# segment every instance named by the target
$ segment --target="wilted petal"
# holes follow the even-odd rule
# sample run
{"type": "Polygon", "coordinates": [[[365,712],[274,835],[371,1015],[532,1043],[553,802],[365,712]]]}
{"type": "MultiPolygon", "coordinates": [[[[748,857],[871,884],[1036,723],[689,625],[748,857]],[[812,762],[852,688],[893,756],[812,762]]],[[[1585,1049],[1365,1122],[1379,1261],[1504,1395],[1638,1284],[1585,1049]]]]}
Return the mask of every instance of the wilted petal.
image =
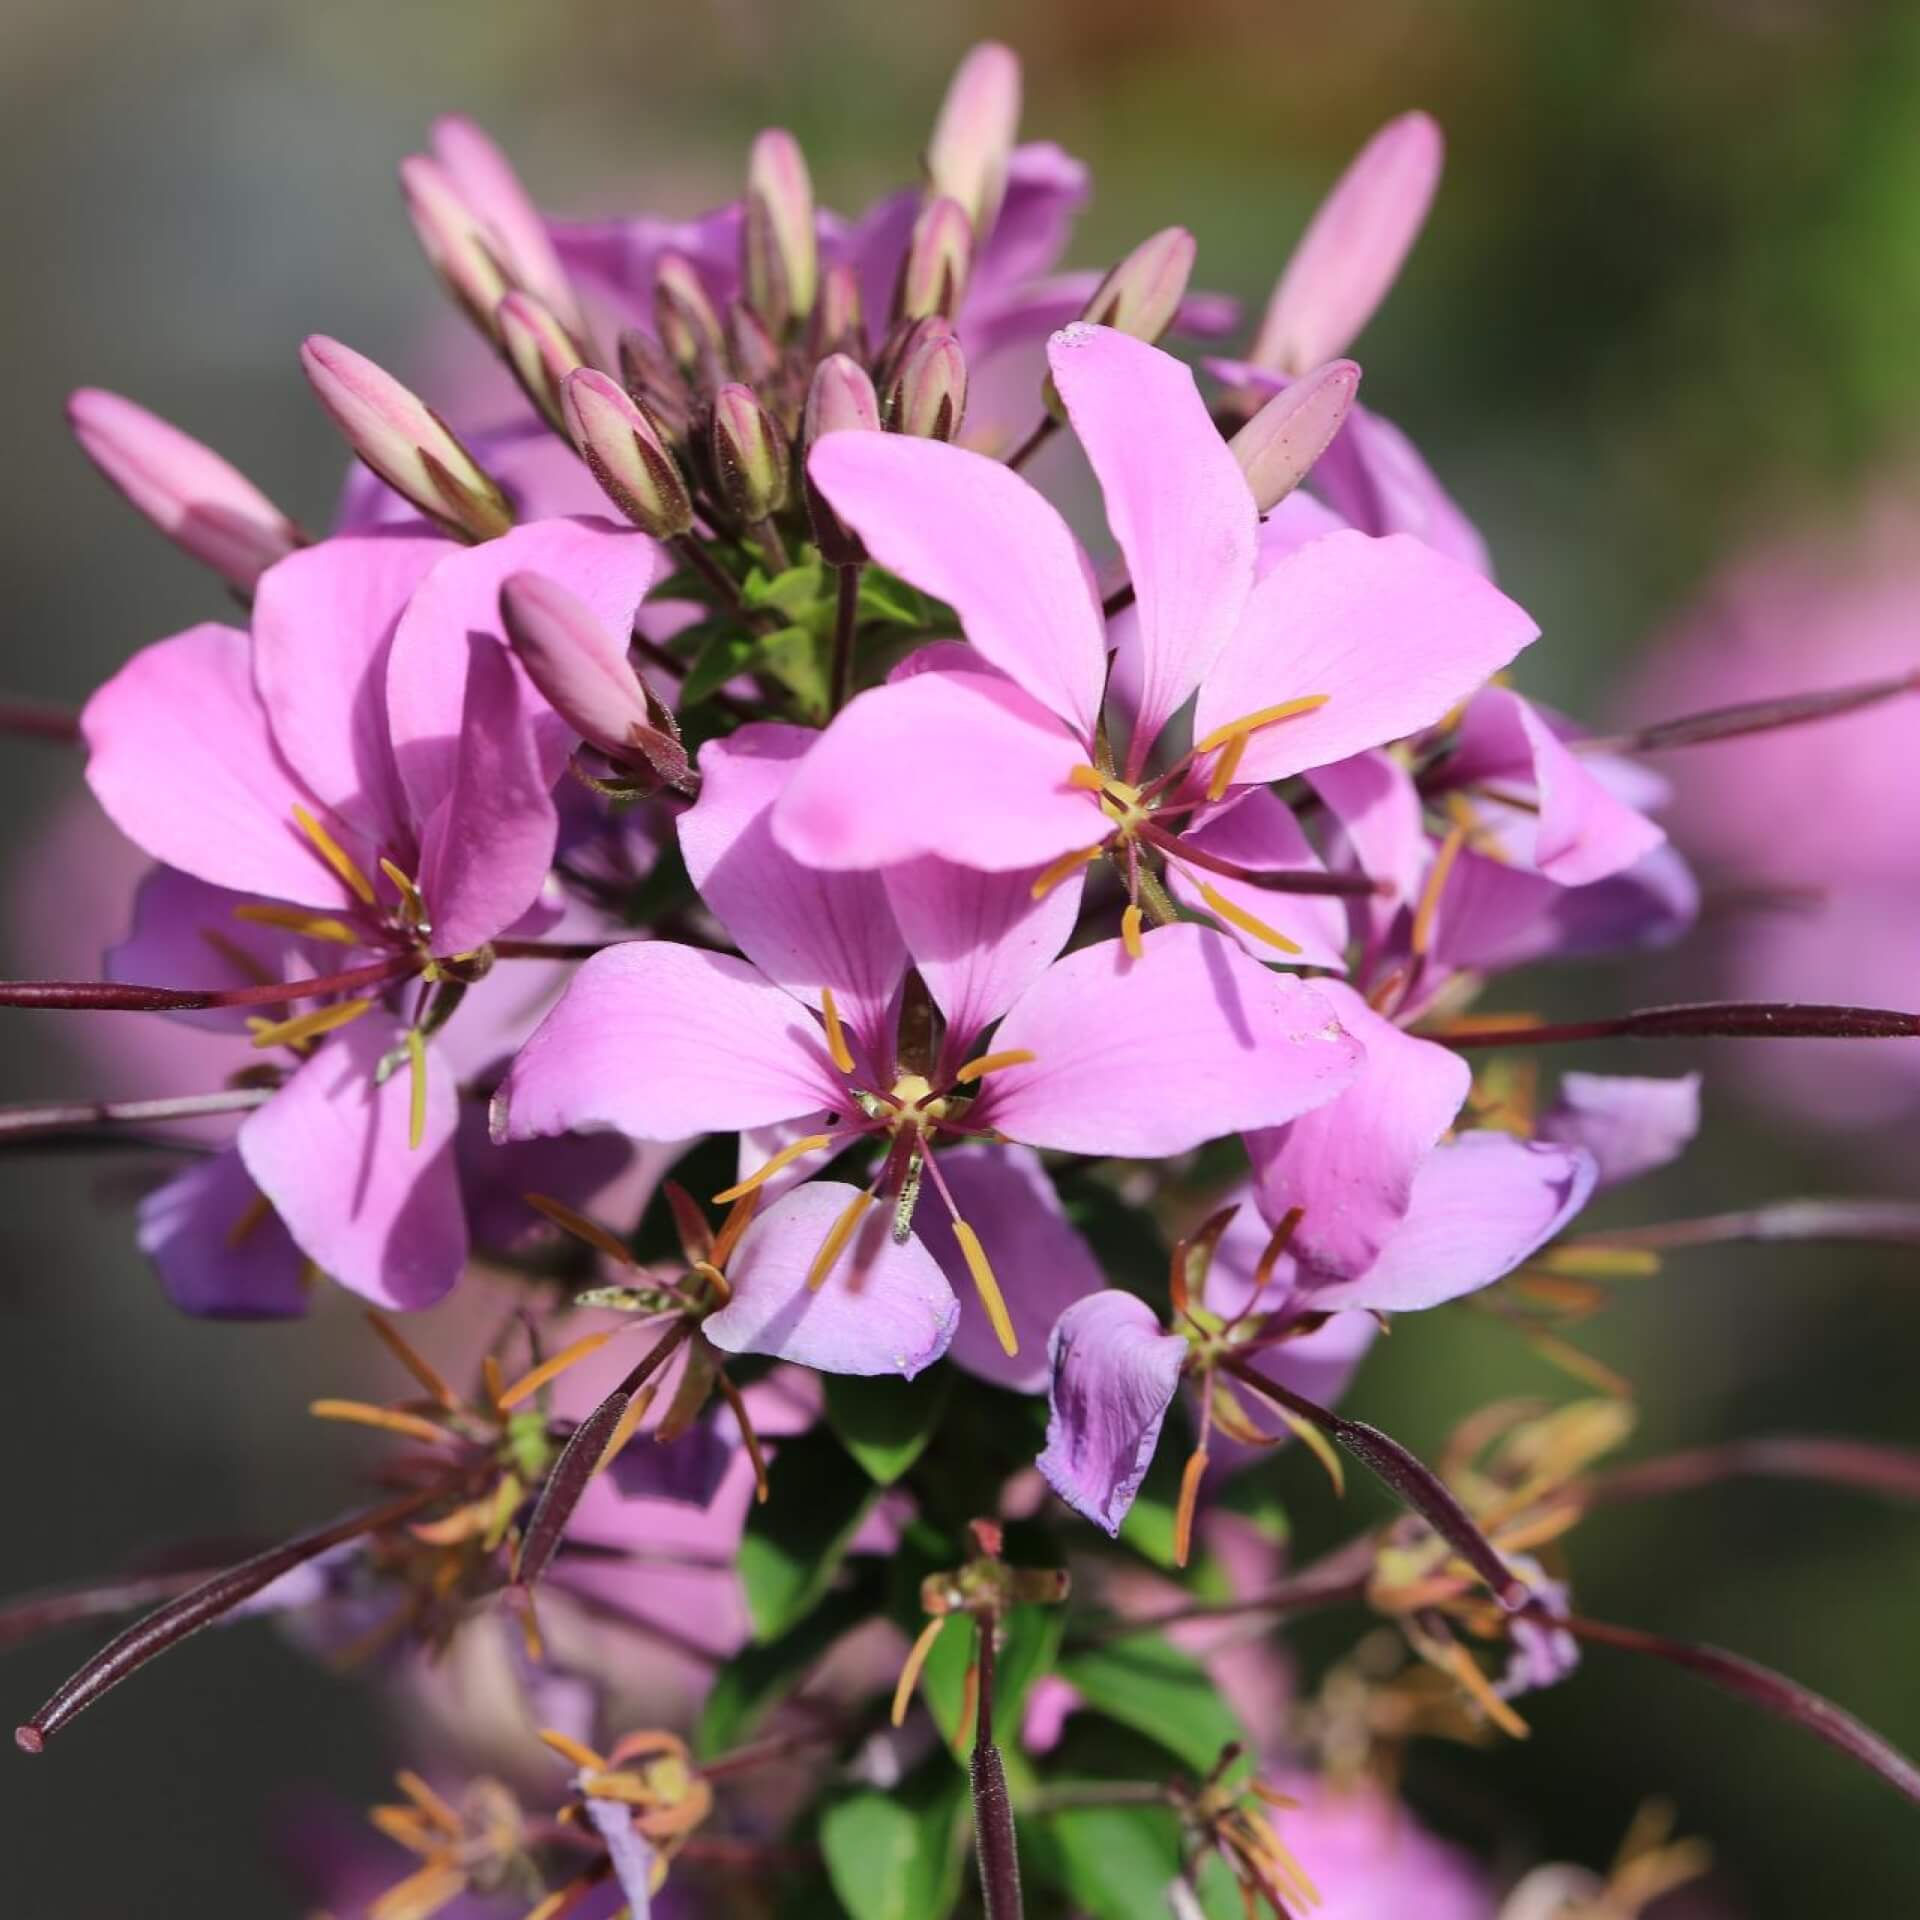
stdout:
{"type": "Polygon", "coordinates": [[[894,1243],[888,1207],[873,1207],[822,1287],[809,1288],[808,1273],[825,1239],[861,1190],[841,1182],[813,1180],[754,1219],[727,1268],[733,1299],[704,1323],[705,1336],[725,1352],[767,1354],[833,1373],[912,1377],[946,1352],[959,1317],[958,1303],[936,1260],[916,1239],[894,1243]]]}
{"type": "Polygon", "coordinates": [[[1058,1320],[1050,1341],[1051,1389],[1047,1444],[1036,1464],[1052,1488],[1069,1505],[1116,1536],[1153,1458],[1164,1417],[1178,1387],[1189,1349],[1185,1339],[1164,1333],[1153,1311],[1136,1296],[1108,1289],[1074,1304],[1058,1320]]]}
{"type": "Polygon", "coordinates": [[[229,1147],[202,1159],[143,1198],[138,1207],[136,1236],[140,1249],[152,1261],[173,1304],[190,1315],[223,1318],[273,1318],[303,1315],[308,1305],[304,1256],[249,1176],[236,1150],[229,1147]]]}
{"type": "Polygon", "coordinates": [[[582,1797],[586,1815],[604,1843],[615,1881],[624,1900],[629,1920],[648,1920],[652,1911],[651,1885],[656,1856],[652,1843],[635,1827],[634,1808],[622,1802],[586,1795],[582,1797]]]}
{"type": "MultiPolygon", "coordinates": [[[[1175,896],[1197,913],[1212,913],[1199,890],[1202,884],[1293,941],[1299,952],[1286,957],[1300,965],[1346,971],[1347,916],[1345,904],[1337,897],[1276,892],[1197,867],[1190,870],[1175,858],[1168,861],[1168,883],[1175,896]]],[[[1199,815],[1181,836],[1181,841],[1258,873],[1320,873],[1326,871],[1291,811],[1269,788],[1252,788],[1199,815]]],[[[1257,959],[1269,961],[1282,957],[1272,944],[1218,916],[1223,930],[1257,959]]]]}
{"type": "Polygon", "coordinates": [[[1695,1073],[1669,1078],[1567,1072],[1562,1075],[1557,1103],[1540,1119],[1539,1137],[1563,1146],[1584,1148],[1595,1158],[1600,1186],[1616,1185],[1673,1162],[1690,1144],[1700,1125],[1700,1075],[1695,1073]]]}
{"type": "Polygon", "coordinates": [[[1141,960],[1130,960],[1118,939],[1089,947],[1056,962],[999,1026],[993,1048],[1031,1051],[1035,1060],[996,1071],[974,1112],[977,1121],[1033,1145],[1083,1153],[1154,1158],[1181,1152],[1226,1133],[1288,1121],[1329,1100],[1355,1078],[1363,1049],[1342,1031],[1330,1000],[1298,979],[1271,972],[1215,931],[1182,924],[1146,933],[1141,960]]]}

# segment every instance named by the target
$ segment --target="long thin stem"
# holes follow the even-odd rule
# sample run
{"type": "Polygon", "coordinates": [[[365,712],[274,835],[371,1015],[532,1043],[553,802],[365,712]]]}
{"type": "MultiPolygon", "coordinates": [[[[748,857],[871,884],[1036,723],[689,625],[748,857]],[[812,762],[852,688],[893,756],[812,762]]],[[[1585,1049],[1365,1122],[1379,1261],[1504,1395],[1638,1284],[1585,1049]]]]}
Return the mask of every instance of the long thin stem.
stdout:
{"type": "Polygon", "coordinates": [[[1049,412],[1040,421],[1028,436],[1008,457],[1005,463],[1010,470],[1017,472],[1043,447],[1057,430],[1059,423],[1049,412]]]}
{"type": "Polygon", "coordinates": [[[1254,1595],[1237,1600],[1188,1602],[1156,1613],[1105,1622],[1085,1636],[1085,1644],[1100,1644],[1199,1620],[1222,1620],[1261,1614],[1294,1615],[1349,1603],[1363,1597],[1375,1564],[1376,1540],[1371,1530],[1338,1547],[1308,1567],[1254,1595]]]}
{"type": "Polygon", "coordinates": [[[152,1124],[250,1110],[272,1098],[271,1088],[236,1088],[198,1095],[116,1102],[91,1102],[0,1108],[0,1145],[93,1127],[152,1124]]]}
{"type": "Polygon", "coordinates": [[[1796,1480],[1885,1496],[1901,1502],[1920,1502],[1920,1451],[1835,1437],[1779,1435],[1744,1438],[1638,1462],[1593,1476],[1573,1490],[1573,1497],[1586,1506],[1627,1502],[1693,1490],[1748,1476],[1796,1480]]]}
{"type": "Polygon", "coordinates": [[[273,1007],[331,994],[351,992],[381,986],[418,971],[421,962],[413,955],[399,955],[342,972],[284,983],[270,983],[230,989],[173,988],[95,981],[0,981],[0,1005],[40,1010],[158,1012],[244,1007],[273,1007]]]}
{"type": "Polygon", "coordinates": [[[829,714],[837,713],[852,697],[856,663],[855,637],[857,632],[861,567],[858,563],[836,568],[836,616],[830,682],[829,714]]]}
{"type": "Polygon", "coordinates": [[[1743,1243],[1920,1244],[1920,1203],[1889,1199],[1803,1199],[1788,1200],[1691,1219],[1610,1230],[1565,1241],[1562,1245],[1666,1251],[1713,1245],[1743,1243]]]}
{"type": "Polygon", "coordinates": [[[1569,741],[1575,751],[1590,753],[1644,753],[1723,740],[1844,715],[1920,690],[1920,670],[1899,676],[1837,688],[1739,703],[1703,711],[1614,735],[1569,741]]]}
{"type": "Polygon", "coordinates": [[[80,740],[79,711],[56,703],[26,698],[15,697],[0,700],[0,733],[44,739],[64,744],[75,744],[80,740]]]}
{"type": "Polygon", "coordinates": [[[977,1717],[970,1771],[977,1856],[985,1920],[1021,1920],[1023,1909],[1014,1818],[1002,1761],[993,1737],[994,1670],[994,1620],[984,1613],[977,1619],[977,1717]]]}
{"type": "Polygon", "coordinates": [[[1459,1049],[1556,1044],[1600,1039],[1751,1038],[1886,1039],[1920,1037],[1920,1014],[1899,1010],[1820,1004],[1748,1002],[1714,1002],[1639,1010],[1591,1020],[1562,1023],[1488,1021],[1430,1029],[1423,1035],[1459,1049]]]}
{"type": "Polygon", "coordinates": [[[744,602],[739,585],[709,553],[695,536],[688,534],[678,538],[672,543],[675,553],[693,569],[714,592],[723,606],[736,610],[743,610],[744,602]]]}

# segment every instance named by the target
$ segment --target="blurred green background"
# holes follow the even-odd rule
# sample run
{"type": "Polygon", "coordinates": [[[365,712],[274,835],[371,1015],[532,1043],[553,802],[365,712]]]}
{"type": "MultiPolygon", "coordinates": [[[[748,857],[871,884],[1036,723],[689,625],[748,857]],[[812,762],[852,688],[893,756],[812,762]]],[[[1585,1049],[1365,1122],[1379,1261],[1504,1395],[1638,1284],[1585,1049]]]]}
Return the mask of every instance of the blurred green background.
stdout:
{"type": "MultiPolygon", "coordinates": [[[[220,1],[11,0],[0,14],[0,223],[10,243],[0,325],[9,688],[76,702],[137,645],[222,610],[208,583],[117,506],[65,440],[61,398],[83,381],[125,390],[219,446],[302,520],[324,522],[341,468],[293,357],[304,332],[331,331],[433,386],[434,293],[401,214],[392,168],[445,108],[479,115],[553,208],[694,210],[732,193],[745,136],[784,123],[806,142],[823,196],[843,208],[908,175],[952,61],[976,37],[1006,37],[1027,60],[1029,135],[1056,138],[1093,165],[1098,189],[1075,253],[1090,266],[1170,221],[1197,231],[1202,282],[1258,301],[1319,194],[1374,125],[1413,104],[1444,121],[1451,159],[1434,221],[1388,310],[1358,345],[1371,402],[1404,423],[1490,538],[1504,580],[1547,629],[1522,676],[1531,690],[1599,707],[1643,636],[1742,540],[1805,514],[1833,514],[1904,457],[1920,406],[1920,11],[1907,0],[1344,0],[1056,0],[1048,6],[739,0],[671,7],[606,0],[340,0],[300,9],[220,1]]],[[[302,1328],[205,1328],[172,1317],[131,1246],[125,1161],[21,1156],[1,1166],[8,1508],[0,1588],[10,1592],[118,1566],[168,1538],[287,1532],[335,1509],[363,1450],[299,1416],[305,1399],[361,1378],[361,1337],[341,1310],[302,1328]]],[[[172,1657],[0,1787],[0,1906],[23,1919],[297,1913],[263,1836],[292,1793],[371,1797],[384,1771],[367,1704],[251,1627],[172,1657]]],[[[1759,1917],[1920,1912],[1920,1822],[1877,1782],[1675,1675],[1603,1656],[1538,1708],[1532,1744],[1489,1757],[1424,1752],[1411,1786],[1436,1819],[1479,1843],[1600,1862],[1643,1795],[1664,1792],[1717,1847],[1728,1906],[1759,1917]]],[[[1786,1668],[1920,1749],[1920,1516],[1803,1489],[1748,1485],[1595,1518],[1573,1544],[1587,1611],[1735,1647],[1786,1668]]],[[[1913,1440],[1911,1257],[1785,1251],[1685,1257],[1629,1293],[1590,1345],[1640,1386],[1646,1450],[1738,1433],[1798,1430],[1913,1440]]],[[[1493,1322],[1455,1311],[1401,1323],[1351,1403],[1423,1448],[1486,1397],[1567,1387],[1493,1322]]],[[[1863,1181],[1840,1151],[1789,1137],[1709,1083],[1709,1135],[1677,1171],[1619,1204],[1642,1219],[1863,1181]]],[[[6,1016],[5,1098],[113,1093],[112,1073],[48,1016],[6,1016]]],[[[0,765],[12,860],[79,789],[73,755],[13,742],[0,765]]],[[[3,931],[7,973],[42,970],[89,877],[58,867],[3,931]]],[[[0,1662],[6,1711],[22,1718],[85,1648],[84,1634],[0,1662]]],[[[1308,1463],[1281,1467],[1309,1538],[1338,1523],[1308,1463]]],[[[1630,1004],[1637,983],[1617,968],[1548,989],[1570,1003],[1630,1004]]],[[[1642,1072],[1692,1064],[1678,1053],[1635,1057],[1642,1072]]]]}

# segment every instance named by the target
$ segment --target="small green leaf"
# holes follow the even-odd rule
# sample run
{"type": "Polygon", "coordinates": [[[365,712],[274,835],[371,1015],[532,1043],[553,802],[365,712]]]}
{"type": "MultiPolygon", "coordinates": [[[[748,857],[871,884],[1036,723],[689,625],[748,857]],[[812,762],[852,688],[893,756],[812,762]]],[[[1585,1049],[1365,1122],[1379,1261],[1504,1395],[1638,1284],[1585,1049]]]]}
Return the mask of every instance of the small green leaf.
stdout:
{"type": "MultiPolygon", "coordinates": [[[[1064,1607],[1028,1605],[1013,1608],[1005,1618],[1005,1636],[996,1653],[994,1715],[996,1744],[1011,1751],[1026,1694],[1034,1680],[1053,1667],[1065,1621],[1064,1607]]],[[[959,1730],[967,1670],[974,1655],[975,1627],[967,1616],[953,1616],[937,1640],[924,1668],[922,1694],[945,1740],[951,1746],[959,1730]]]]}
{"type": "Polygon", "coordinates": [[[1073,1904],[1098,1920],[1167,1920],[1167,1889],[1179,1870],[1179,1827],[1170,1808],[1074,1808],[1051,1815],[1047,1824],[1056,1843],[1060,1879],[1073,1904]]]}
{"type": "Polygon", "coordinates": [[[929,1370],[911,1382],[892,1376],[823,1375],[827,1419],[850,1453],[877,1483],[888,1486],[899,1479],[921,1454],[933,1434],[952,1389],[953,1370],[943,1366],[929,1370]]]}
{"type": "Polygon", "coordinates": [[[1156,1740],[1196,1772],[1206,1773],[1227,1743],[1246,1740],[1245,1731],[1200,1664],[1160,1637],[1139,1635],[1082,1651],[1062,1661],[1058,1670],[1095,1710],[1156,1740]]]}
{"type": "Polygon", "coordinates": [[[924,1765],[892,1792],[861,1791],[828,1807],[821,1821],[821,1843],[831,1881],[852,1920],[938,1920],[951,1911],[959,1895],[964,1855],[957,1830],[968,1792],[963,1777],[936,1762],[924,1765]]]}
{"type": "Polygon", "coordinates": [[[738,674],[748,669],[756,657],[757,645],[754,637],[742,633],[734,623],[715,623],[705,640],[676,698],[676,704],[682,711],[707,699],[738,674]]]}
{"type": "Polygon", "coordinates": [[[789,619],[802,620],[825,598],[824,568],[817,559],[788,569],[769,579],[758,569],[752,570],[743,586],[743,595],[748,605],[755,607],[771,606],[789,619]]]}
{"type": "Polygon", "coordinates": [[[756,661],[784,685],[811,714],[824,715],[827,698],[827,681],[820,640],[806,626],[789,624],[759,640],[756,661]]]}
{"type": "Polygon", "coordinates": [[[859,600],[860,618],[918,630],[929,629],[956,635],[960,632],[959,620],[948,607],[894,576],[870,564],[862,573],[859,600]]]}
{"type": "Polygon", "coordinates": [[[738,1560],[756,1642],[763,1644],[777,1639],[814,1609],[828,1591],[855,1534],[879,1495],[879,1490],[827,1430],[821,1429],[781,1444],[769,1471],[769,1500],[750,1513],[738,1560]]]}

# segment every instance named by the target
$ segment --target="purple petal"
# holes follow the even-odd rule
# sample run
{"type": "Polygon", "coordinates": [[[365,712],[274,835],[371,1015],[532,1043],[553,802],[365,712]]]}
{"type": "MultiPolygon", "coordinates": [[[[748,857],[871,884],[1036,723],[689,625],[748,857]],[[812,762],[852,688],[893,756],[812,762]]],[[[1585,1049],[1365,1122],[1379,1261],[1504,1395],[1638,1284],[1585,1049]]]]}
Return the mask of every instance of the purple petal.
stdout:
{"type": "MultiPolygon", "coordinates": [[[[1199,868],[1190,870],[1175,858],[1168,861],[1168,883],[1176,897],[1197,913],[1211,912],[1200,892],[1201,883],[1293,941],[1300,951],[1288,957],[1292,964],[1346,971],[1347,915],[1344,903],[1333,897],[1280,893],[1199,868]]],[[[1204,810],[1180,837],[1181,841],[1260,873],[1326,871],[1291,811],[1269,788],[1244,789],[1221,806],[1204,810]]],[[[1279,957],[1274,946],[1222,919],[1222,930],[1260,961],[1279,957]]]]}
{"type": "Polygon", "coordinates": [[[826,1238],[861,1190],[841,1182],[817,1180],[799,1188],[753,1220],[728,1266],[733,1299],[704,1323],[705,1335],[724,1352],[769,1354],[826,1372],[913,1377],[948,1350],[959,1316],[959,1305],[938,1263],[916,1238],[894,1243],[889,1208],[874,1205],[821,1288],[808,1287],[808,1273],[826,1238]]]}
{"type": "Polygon", "coordinates": [[[1484,538],[1443,486],[1415,445],[1397,425],[1371,409],[1355,406],[1342,429],[1315,466],[1311,483],[1348,524],[1373,535],[1404,533],[1489,579],[1493,568],[1484,538]]]}
{"type": "Polygon", "coordinates": [[[1612,1186],[1638,1177],[1676,1160],[1698,1132],[1700,1121],[1700,1074],[1663,1078],[1569,1072],[1562,1075],[1558,1101],[1539,1121],[1539,1137],[1559,1145],[1585,1148],[1596,1160],[1599,1186],[1612,1186]]]}
{"type": "Polygon", "coordinates": [[[1050,270],[1065,250],[1076,215],[1089,196],[1089,176],[1086,166],[1052,142],[1031,142],[1016,148],[1010,158],[1006,185],[998,215],[977,256],[962,319],[963,324],[974,322],[974,308],[987,309],[1034,277],[1050,270]]]}
{"type": "Polygon", "coordinates": [[[260,1194],[235,1149],[228,1147],[199,1161],[142,1199],[137,1212],[137,1242],[158,1272],[171,1301],[186,1314],[220,1318],[277,1318],[303,1315],[307,1309],[306,1260],[275,1212],[260,1212],[260,1194]]]}
{"type": "Polygon", "coordinates": [[[1414,899],[1419,892],[1430,851],[1424,828],[1422,803],[1418,787],[1404,767],[1386,753],[1368,752],[1312,768],[1306,779],[1336,821],[1361,871],[1393,886],[1394,900],[1384,904],[1390,914],[1398,903],[1414,899]]]}
{"type": "Polygon", "coordinates": [[[1149,931],[1137,962],[1118,940],[1087,947],[1056,962],[999,1026],[994,1050],[1031,1050],[1033,1062],[1006,1067],[988,1079],[974,1118],[1028,1144],[1090,1154],[1158,1157],[1184,1151],[1229,1132],[1280,1124],[1332,1099],[1359,1072],[1364,1050],[1341,1029],[1330,1000],[1298,979],[1271,972],[1218,933],[1187,924],[1149,931]]]}
{"type": "Polygon", "coordinates": [[[583,1802],[585,1813],[605,1844],[615,1880],[627,1906],[629,1920],[648,1920],[651,1913],[651,1879],[657,1855],[650,1841],[635,1828],[633,1807],[620,1802],[584,1795],[583,1802]]]}
{"type": "Polygon", "coordinates": [[[1108,1289],[1075,1303],[1057,1321],[1050,1340],[1051,1390],[1047,1443],[1036,1464],[1050,1486],[1066,1504],[1116,1536],[1151,1463],[1165,1415],[1177,1389],[1189,1350],[1186,1340],[1163,1332],[1151,1308],[1133,1295],[1108,1289]]]}

